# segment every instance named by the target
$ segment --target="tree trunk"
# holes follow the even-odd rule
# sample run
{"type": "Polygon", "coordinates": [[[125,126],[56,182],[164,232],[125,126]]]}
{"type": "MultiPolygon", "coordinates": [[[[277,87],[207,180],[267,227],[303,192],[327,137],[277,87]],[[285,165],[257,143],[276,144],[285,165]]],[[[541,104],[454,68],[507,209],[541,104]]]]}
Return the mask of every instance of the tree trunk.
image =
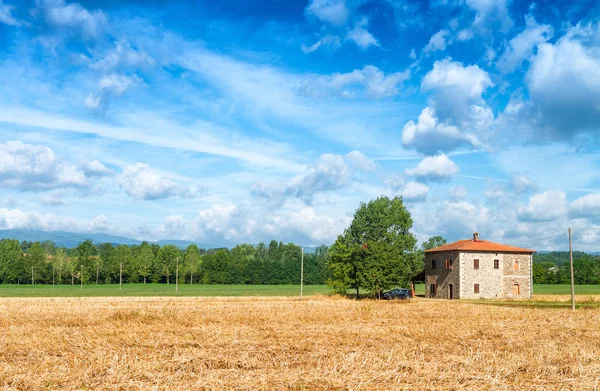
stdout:
{"type": "Polygon", "coordinates": [[[144,275],[144,284],[146,284],[146,275],[144,275]]]}
{"type": "Polygon", "coordinates": [[[99,265],[97,265],[97,269],[96,280],[96,284],[100,283],[99,282],[99,265]]]}
{"type": "Polygon", "coordinates": [[[356,299],[359,300],[360,300],[359,289],[358,285],[356,288],[356,299]]]}

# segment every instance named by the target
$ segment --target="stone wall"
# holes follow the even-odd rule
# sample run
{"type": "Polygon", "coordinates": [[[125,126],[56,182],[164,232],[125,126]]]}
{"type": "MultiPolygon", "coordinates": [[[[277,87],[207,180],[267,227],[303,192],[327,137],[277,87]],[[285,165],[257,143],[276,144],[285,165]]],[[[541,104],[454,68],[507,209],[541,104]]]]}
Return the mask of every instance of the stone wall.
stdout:
{"type": "Polygon", "coordinates": [[[460,264],[459,253],[456,251],[450,251],[446,252],[426,253],[424,268],[425,278],[425,297],[432,298],[450,298],[450,285],[452,285],[453,294],[453,298],[457,299],[460,298],[460,264]],[[431,295],[431,284],[437,284],[437,294],[431,295]],[[445,259],[452,259],[452,264],[449,269],[446,269],[445,259]],[[432,269],[432,260],[437,260],[437,269],[432,269]]]}
{"type": "Polygon", "coordinates": [[[466,252],[448,251],[425,254],[425,297],[432,298],[449,298],[449,284],[453,285],[454,298],[466,298],[470,299],[487,298],[529,298],[531,294],[531,280],[530,276],[531,260],[531,254],[496,253],[486,252],[466,252]],[[445,258],[454,260],[450,269],[445,268],[445,258]],[[431,295],[431,284],[437,284],[437,295],[431,295]],[[438,260],[438,269],[431,269],[433,259],[438,260]],[[474,269],[474,259],[479,259],[479,269],[474,269]],[[494,269],[494,260],[498,260],[498,269],[494,269]],[[479,293],[475,293],[475,284],[479,284],[479,293]],[[518,270],[514,270],[514,262],[518,261],[518,270]]]}

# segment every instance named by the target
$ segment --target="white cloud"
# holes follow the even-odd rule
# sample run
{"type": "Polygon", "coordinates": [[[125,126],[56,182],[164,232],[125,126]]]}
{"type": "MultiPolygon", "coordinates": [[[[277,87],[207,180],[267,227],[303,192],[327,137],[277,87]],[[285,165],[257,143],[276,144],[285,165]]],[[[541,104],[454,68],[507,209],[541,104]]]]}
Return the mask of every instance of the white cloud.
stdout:
{"type": "Polygon", "coordinates": [[[77,219],[73,217],[48,213],[43,214],[34,212],[23,211],[19,209],[14,209],[0,208],[0,229],[35,229],[45,231],[91,232],[104,231],[107,227],[107,218],[102,215],[97,216],[91,219],[77,219]]]}
{"type": "Polygon", "coordinates": [[[552,26],[548,25],[538,25],[532,16],[526,16],[526,29],[509,41],[508,46],[498,61],[497,65],[498,69],[504,73],[509,73],[519,67],[524,60],[528,60],[533,54],[534,50],[538,45],[547,41],[552,38],[553,32],[552,26]]]}
{"type": "Polygon", "coordinates": [[[85,106],[90,109],[93,110],[99,109],[102,102],[102,101],[101,97],[94,97],[92,93],[90,93],[86,98],[84,101],[85,106]]]}
{"type": "Polygon", "coordinates": [[[0,0],[0,23],[1,23],[12,26],[20,26],[21,24],[20,22],[15,19],[12,15],[12,11],[13,7],[5,4],[4,5],[2,0],[0,0]]]}
{"type": "Polygon", "coordinates": [[[569,212],[572,217],[579,218],[594,218],[600,216],[600,194],[596,193],[592,194],[589,194],[576,199],[570,204],[569,212]]]}
{"type": "Polygon", "coordinates": [[[428,155],[432,155],[441,152],[447,152],[455,149],[462,145],[471,145],[475,147],[479,147],[483,146],[474,134],[462,134],[456,126],[440,123],[433,108],[427,107],[420,113],[417,124],[411,120],[403,126],[402,139],[402,144],[406,146],[428,155]]]}
{"type": "Polygon", "coordinates": [[[154,170],[145,164],[137,163],[137,164],[126,167],[118,178],[118,182],[128,195],[138,199],[149,200],[155,200],[174,197],[196,197],[200,192],[196,187],[182,185],[154,170]]]}
{"type": "Polygon", "coordinates": [[[353,181],[357,172],[373,171],[376,167],[375,163],[358,151],[352,151],[346,155],[328,154],[321,155],[316,166],[308,168],[304,174],[295,177],[286,183],[268,184],[256,184],[253,189],[253,194],[260,197],[281,201],[284,197],[298,198],[302,200],[307,204],[311,204],[315,195],[322,192],[326,192],[338,190],[349,186],[353,181]]]}
{"type": "Polygon", "coordinates": [[[448,158],[448,156],[442,153],[438,155],[424,158],[421,162],[419,162],[415,168],[409,168],[405,170],[406,174],[417,178],[424,181],[436,181],[441,182],[446,181],[458,174],[459,168],[453,161],[448,158]]]}
{"type": "Polygon", "coordinates": [[[519,175],[511,177],[511,186],[515,193],[519,194],[523,193],[537,190],[537,185],[529,178],[525,175],[519,175]]]}
{"type": "Polygon", "coordinates": [[[455,201],[459,201],[465,199],[467,196],[467,191],[466,187],[462,185],[457,185],[459,186],[454,186],[449,188],[448,190],[448,194],[451,199],[455,201]]]}
{"type": "Polygon", "coordinates": [[[319,95],[321,91],[333,90],[347,97],[353,97],[358,93],[357,87],[364,88],[364,95],[371,98],[381,98],[395,95],[399,92],[398,88],[400,84],[407,80],[410,76],[410,71],[397,72],[386,75],[376,67],[371,65],[367,65],[363,69],[357,70],[347,73],[338,73],[328,76],[313,76],[306,79],[302,85],[303,92],[308,95],[319,95]]]}
{"type": "Polygon", "coordinates": [[[365,19],[365,21],[357,23],[353,29],[348,32],[347,38],[352,41],[356,43],[361,49],[365,50],[371,46],[375,46],[379,47],[379,44],[376,38],[365,28],[367,23],[365,19]]]}
{"type": "Polygon", "coordinates": [[[108,72],[118,68],[127,69],[132,68],[137,69],[150,67],[156,64],[156,60],[143,50],[134,49],[128,41],[124,40],[119,41],[115,42],[115,46],[102,57],[89,65],[91,69],[99,70],[104,72],[108,72]]]}
{"type": "Polygon", "coordinates": [[[448,30],[442,29],[433,35],[430,39],[427,45],[425,46],[424,51],[425,53],[429,53],[437,51],[445,51],[447,44],[447,38],[450,34],[448,30]]]}
{"type": "Polygon", "coordinates": [[[301,46],[302,51],[306,54],[314,52],[320,48],[326,48],[324,49],[334,50],[338,49],[341,45],[341,41],[340,37],[328,34],[319,39],[317,42],[310,46],[307,46],[303,44],[301,46]]]}
{"type": "Polygon", "coordinates": [[[472,25],[481,30],[491,29],[496,26],[496,22],[501,31],[506,32],[512,27],[513,23],[509,15],[507,7],[507,0],[466,0],[466,4],[472,9],[476,11],[476,15],[472,25]]]}
{"type": "Polygon", "coordinates": [[[0,183],[4,186],[24,190],[38,190],[68,187],[87,187],[88,183],[84,173],[74,166],[61,162],[52,149],[45,146],[28,144],[17,141],[0,144],[0,183]]]}
{"type": "Polygon", "coordinates": [[[111,74],[103,77],[99,82],[99,86],[101,89],[111,93],[115,95],[121,95],[126,92],[128,88],[134,84],[139,82],[141,80],[136,76],[130,77],[125,75],[117,74],[111,74]]]}
{"type": "Polygon", "coordinates": [[[465,29],[463,29],[458,32],[457,37],[458,41],[467,41],[473,38],[473,31],[469,28],[465,29]]]}
{"type": "Polygon", "coordinates": [[[416,182],[408,182],[400,191],[401,194],[404,200],[408,202],[415,202],[424,201],[429,193],[429,189],[426,185],[416,182]]]}
{"type": "Polygon", "coordinates": [[[480,99],[484,91],[489,87],[494,86],[488,74],[477,65],[470,65],[465,67],[462,63],[453,61],[449,59],[440,60],[435,62],[432,70],[426,74],[421,85],[422,91],[428,91],[446,89],[450,89],[457,92],[462,96],[475,100],[480,99]]]}
{"type": "Polygon", "coordinates": [[[515,120],[528,119],[540,138],[553,139],[568,139],[581,132],[596,131],[600,122],[600,38],[600,23],[594,28],[573,28],[554,44],[546,43],[539,44],[537,53],[533,58],[526,78],[529,90],[529,99],[515,116],[515,120]]]}
{"type": "Polygon", "coordinates": [[[342,26],[346,24],[349,15],[349,11],[344,0],[311,0],[306,9],[306,14],[315,16],[319,19],[334,26],[342,26]]]}
{"type": "Polygon", "coordinates": [[[537,222],[552,221],[565,216],[567,213],[567,204],[566,195],[563,191],[557,190],[553,190],[534,195],[529,198],[529,203],[525,206],[520,207],[518,211],[518,216],[521,221],[530,221],[537,222]]]}
{"type": "Polygon", "coordinates": [[[90,160],[86,161],[80,163],[78,167],[84,172],[86,176],[91,177],[102,177],[114,175],[114,171],[108,168],[98,160],[90,160]]]}
{"type": "Polygon", "coordinates": [[[91,12],[80,5],[76,3],[66,4],[64,0],[44,0],[41,4],[46,20],[52,26],[70,29],[79,33],[85,38],[95,38],[99,36],[107,22],[105,15],[100,11],[95,11],[91,12]]]}

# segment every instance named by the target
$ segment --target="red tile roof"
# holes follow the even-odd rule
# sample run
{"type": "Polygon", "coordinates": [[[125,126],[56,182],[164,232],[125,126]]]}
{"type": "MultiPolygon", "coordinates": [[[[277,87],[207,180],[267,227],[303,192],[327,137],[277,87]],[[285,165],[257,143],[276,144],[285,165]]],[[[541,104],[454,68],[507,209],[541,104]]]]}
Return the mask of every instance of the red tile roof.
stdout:
{"type": "Polygon", "coordinates": [[[479,239],[475,241],[471,238],[466,240],[461,240],[431,249],[425,251],[426,253],[430,252],[453,251],[472,251],[495,252],[527,253],[534,253],[535,250],[517,247],[501,244],[479,239]]]}

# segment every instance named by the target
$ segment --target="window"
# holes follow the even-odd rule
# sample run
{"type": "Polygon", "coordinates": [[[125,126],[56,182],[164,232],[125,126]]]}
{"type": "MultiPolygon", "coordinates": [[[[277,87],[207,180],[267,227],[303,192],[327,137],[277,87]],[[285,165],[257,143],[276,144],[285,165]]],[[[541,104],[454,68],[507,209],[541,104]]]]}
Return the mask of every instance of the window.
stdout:
{"type": "Polygon", "coordinates": [[[437,269],[437,260],[433,259],[435,260],[432,260],[432,269],[437,269]]]}
{"type": "Polygon", "coordinates": [[[494,269],[499,269],[499,259],[494,259],[494,269]]]}
{"type": "Polygon", "coordinates": [[[450,259],[445,259],[446,269],[450,269],[451,265],[452,265],[452,263],[450,259]]]}
{"type": "Polygon", "coordinates": [[[517,260],[515,260],[513,264],[513,268],[515,271],[519,270],[519,261],[517,260]]]}
{"type": "Polygon", "coordinates": [[[431,284],[430,287],[430,295],[434,296],[435,295],[437,294],[437,285],[435,284],[431,284]]]}
{"type": "Polygon", "coordinates": [[[479,259],[474,259],[474,261],[473,265],[474,269],[479,269],[479,259]]]}
{"type": "Polygon", "coordinates": [[[479,294],[480,292],[480,286],[477,282],[477,284],[474,284],[474,293],[479,294]]]}

